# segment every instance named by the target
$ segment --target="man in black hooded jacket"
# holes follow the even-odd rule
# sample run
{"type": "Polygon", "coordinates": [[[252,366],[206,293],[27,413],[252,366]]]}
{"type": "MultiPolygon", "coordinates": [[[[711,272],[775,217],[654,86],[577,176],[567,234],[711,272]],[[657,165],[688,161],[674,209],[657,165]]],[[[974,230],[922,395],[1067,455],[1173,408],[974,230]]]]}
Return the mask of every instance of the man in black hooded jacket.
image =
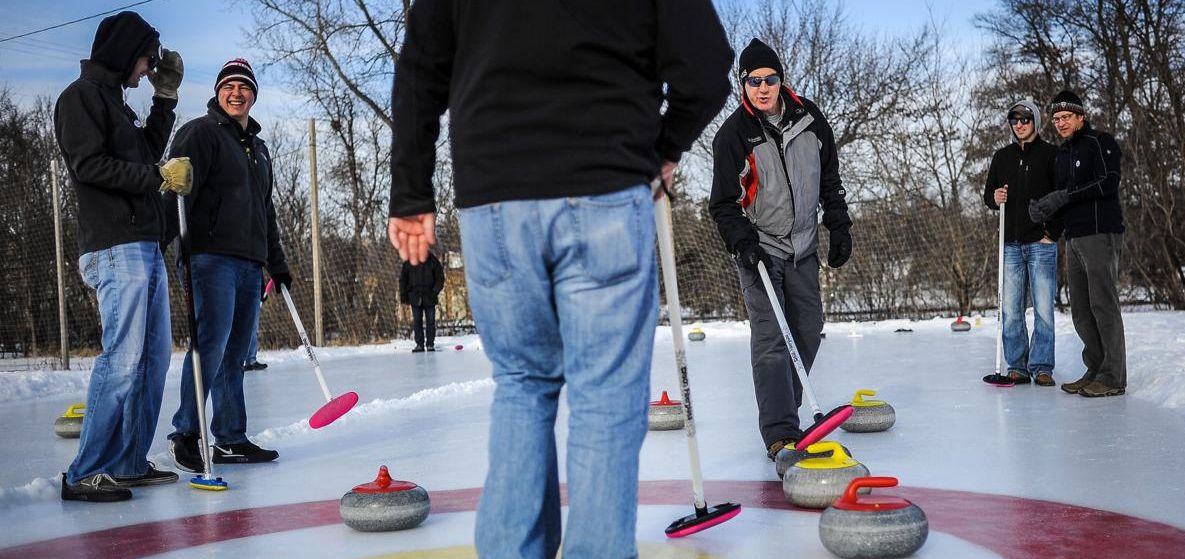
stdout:
{"type": "Polygon", "coordinates": [[[80,272],[86,284],[96,290],[103,333],[103,349],[92,368],[86,411],[77,456],[62,479],[61,499],[102,502],[131,499],[127,487],[171,483],[179,477],[173,472],[157,470],[146,456],[153,439],[172,347],[167,284],[160,244],[165,230],[160,191],[188,192],[191,179],[188,160],[173,159],[158,167],[171,131],[183,69],[180,55],[160,48],[159,33],[134,12],[121,12],[100,22],[88,60],[82,61],[81,75],[59,95],[54,114],[55,135],[78,200],[77,218],[80,272]],[[135,88],[146,75],[155,87],[149,118],[144,124],[124,101],[125,88],[135,88]]]}
{"type": "Polygon", "coordinates": [[[433,253],[429,252],[426,260],[416,266],[405,260],[401,268],[400,281],[401,302],[411,306],[413,314],[413,332],[416,345],[412,352],[435,351],[435,308],[438,302],[438,296],[444,285],[444,273],[443,266],[433,253]]]}

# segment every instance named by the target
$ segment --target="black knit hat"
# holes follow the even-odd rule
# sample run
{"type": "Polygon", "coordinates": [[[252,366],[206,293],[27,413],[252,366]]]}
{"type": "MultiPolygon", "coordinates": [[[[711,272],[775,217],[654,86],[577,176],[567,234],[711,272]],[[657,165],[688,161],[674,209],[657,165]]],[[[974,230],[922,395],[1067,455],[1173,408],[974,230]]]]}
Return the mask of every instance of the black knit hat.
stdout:
{"type": "Polygon", "coordinates": [[[754,70],[761,68],[772,68],[779,76],[784,78],[784,70],[781,62],[776,52],[770,47],[755,37],[741,53],[739,60],[739,78],[743,80],[754,70]]]}
{"type": "Polygon", "coordinates": [[[1064,111],[1072,112],[1081,115],[1085,115],[1086,113],[1083,103],[1080,97],[1071,90],[1063,90],[1054,97],[1049,108],[1051,114],[1064,111]]]}
{"type": "Polygon", "coordinates": [[[245,83],[252,90],[256,97],[258,97],[258,88],[254,73],[250,64],[246,59],[240,58],[235,58],[225,63],[218,75],[214,88],[215,94],[226,83],[232,81],[239,81],[245,83]]]}

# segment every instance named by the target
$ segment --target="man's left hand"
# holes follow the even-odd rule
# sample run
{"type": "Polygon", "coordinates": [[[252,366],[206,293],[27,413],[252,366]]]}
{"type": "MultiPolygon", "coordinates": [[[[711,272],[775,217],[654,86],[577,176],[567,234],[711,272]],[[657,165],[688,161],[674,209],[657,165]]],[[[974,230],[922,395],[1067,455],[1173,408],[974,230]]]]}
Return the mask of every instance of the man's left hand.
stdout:
{"type": "Polygon", "coordinates": [[[838,268],[848,261],[852,252],[852,239],[850,233],[850,226],[842,226],[830,231],[830,246],[828,256],[828,266],[832,268],[838,268]]]}
{"type": "Polygon", "coordinates": [[[1048,194],[1037,200],[1031,201],[1029,207],[1029,215],[1031,220],[1035,223],[1043,223],[1047,221],[1068,202],[1068,193],[1064,190],[1059,189],[1048,194]]]}
{"type": "Polygon", "coordinates": [[[409,262],[413,265],[417,265],[427,260],[429,248],[435,244],[435,213],[426,213],[407,217],[393,217],[389,218],[388,231],[389,239],[392,245],[398,252],[401,259],[409,262]]]}

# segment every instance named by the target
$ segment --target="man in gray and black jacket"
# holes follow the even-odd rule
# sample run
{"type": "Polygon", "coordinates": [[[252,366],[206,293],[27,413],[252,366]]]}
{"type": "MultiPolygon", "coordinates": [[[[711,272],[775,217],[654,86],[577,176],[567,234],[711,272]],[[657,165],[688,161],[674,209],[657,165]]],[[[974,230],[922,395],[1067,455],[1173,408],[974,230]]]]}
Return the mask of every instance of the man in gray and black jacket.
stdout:
{"type": "Polygon", "coordinates": [[[751,328],[751,360],[759,414],[759,428],[770,458],[802,437],[798,416],[802,389],[757,270],[757,263],[764,261],[806,368],[810,370],[821,342],[823,316],[819,282],[818,239],[819,208],[823,209],[822,222],[831,231],[827,265],[834,268],[844,265],[852,253],[850,225],[832,129],[817,106],[785,86],[781,61],[771,48],[755,38],[742,52],[739,61],[740,105],[718,130],[713,142],[714,176],[709,208],[728,251],[735,255],[751,328]]]}

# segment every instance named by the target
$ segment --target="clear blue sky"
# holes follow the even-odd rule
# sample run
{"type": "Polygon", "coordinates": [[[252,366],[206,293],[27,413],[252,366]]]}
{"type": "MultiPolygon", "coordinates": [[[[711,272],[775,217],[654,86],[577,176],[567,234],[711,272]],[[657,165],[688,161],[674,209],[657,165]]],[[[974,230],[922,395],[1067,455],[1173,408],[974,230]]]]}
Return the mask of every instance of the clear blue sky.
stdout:
{"type": "MultiPolygon", "coordinates": [[[[222,63],[230,58],[242,56],[254,61],[263,61],[248,32],[254,26],[247,1],[217,0],[156,0],[133,9],[160,31],[164,46],[182,53],[186,66],[186,75],[180,94],[179,118],[186,119],[203,114],[205,102],[212,95],[212,83],[222,63]]],[[[53,96],[78,75],[78,61],[88,56],[93,35],[100,17],[13,41],[0,43],[0,87],[8,87],[20,101],[27,102],[39,95],[53,96]]],[[[926,24],[931,15],[972,52],[978,50],[981,34],[969,23],[972,15],[994,9],[994,0],[937,1],[933,0],[831,0],[842,3],[851,21],[867,30],[892,35],[908,32],[926,24]]],[[[0,39],[130,4],[135,0],[0,0],[4,10],[0,18],[0,39]]],[[[290,118],[298,106],[298,99],[277,85],[275,76],[258,69],[261,87],[260,103],[253,113],[267,129],[271,116],[290,118]]],[[[150,103],[151,87],[145,79],[140,89],[130,92],[128,99],[132,107],[139,109],[150,103]]]]}

